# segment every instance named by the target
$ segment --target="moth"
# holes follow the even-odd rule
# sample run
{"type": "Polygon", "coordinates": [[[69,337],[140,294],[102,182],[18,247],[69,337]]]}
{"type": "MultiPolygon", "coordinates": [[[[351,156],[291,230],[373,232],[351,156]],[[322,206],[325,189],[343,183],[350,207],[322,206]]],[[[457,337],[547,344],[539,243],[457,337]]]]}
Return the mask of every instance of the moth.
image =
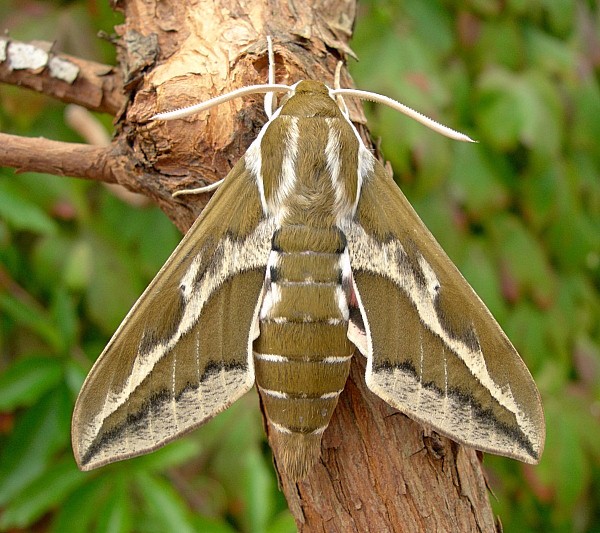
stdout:
{"type": "Polygon", "coordinates": [[[537,464],[543,449],[545,428],[540,396],[529,371],[494,318],[436,241],[387,172],[362,141],[338,97],[349,94],[389,102],[382,96],[345,89],[331,89],[316,81],[302,81],[292,86],[269,84],[241,89],[224,97],[155,118],[174,118],[250,92],[282,91],[287,95],[243,156],[220,185],[210,202],[122,323],[88,375],[77,400],[71,426],[74,455],[82,471],[147,453],[198,427],[236,401],[256,383],[270,427],[271,441],[278,467],[296,480],[306,477],[319,458],[322,439],[349,374],[351,359],[356,349],[367,359],[365,378],[368,388],[399,411],[457,442],[482,450],[537,464]]]}

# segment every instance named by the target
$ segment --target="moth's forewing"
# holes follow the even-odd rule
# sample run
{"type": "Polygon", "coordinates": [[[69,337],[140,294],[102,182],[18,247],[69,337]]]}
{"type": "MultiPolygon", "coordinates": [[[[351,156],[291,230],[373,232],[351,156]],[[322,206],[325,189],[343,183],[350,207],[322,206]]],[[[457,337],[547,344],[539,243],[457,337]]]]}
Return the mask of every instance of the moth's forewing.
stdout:
{"type": "Polygon", "coordinates": [[[424,225],[399,189],[380,164],[376,162],[373,174],[364,181],[355,219],[346,228],[356,294],[363,324],[354,324],[352,329],[367,356],[366,382],[370,389],[395,408],[456,441],[479,449],[533,463],[538,463],[544,445],[545,427],[540,397],[530,373],[514,348],[491,314],[424,225]],[[364,332],[364,339],[357,335],[356,331],[364,332]]]}
{"type": "Polygon", "coordinates": [[[77,399],[72,424],[72,441],[75,457],[80,468],[86,470],[153,450],[198,426],[223,410],[253,386],[252,340],[257,336],[257,316],[273,228],[271,223],[263,218],[258,190],[242,159],[231,172],[188,233],[129,313],[90,372],[77,399]]]}

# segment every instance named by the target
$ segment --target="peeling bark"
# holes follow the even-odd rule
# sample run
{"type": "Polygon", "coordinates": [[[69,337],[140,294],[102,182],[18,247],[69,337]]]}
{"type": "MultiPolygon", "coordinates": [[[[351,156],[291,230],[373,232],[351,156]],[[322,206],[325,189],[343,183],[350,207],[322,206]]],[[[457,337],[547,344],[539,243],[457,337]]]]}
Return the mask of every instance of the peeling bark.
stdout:
{"type": "Polygon", "coordinates": [[[122,77],[114,67],[63,54],[53,52],[53,43],[36,42],[26,43],[0,38],[0,82],[25,87],[55,98],[66,103],[78,104],[90,110],[116,114],[125,101],[122,90],[123,86],[122,77]]]}
{"type": "MultiPolygon", "coordinates": [[[[125,13],[125,24],[116,29],[122,38],[119,53],[128,100],[117,120],[117,132],[111,150],[110,174],[117,182],[153,198],[183,231],[188,228],[208,199],[207,194],[175,201],[170,194],[179,189],[211,183],[225,176],[254,139],[265,121],[261,97],[233,101],[187,119],[170,122],[150,121],[151,115],[214,97],[242,86],[267,81],[266,34],[274,37],[278,83],[291,83],[311,77],[332,84],[335,65],[352,53],[348,45],[356,13],[355,0],[316,0],[304,2],[268,0],[243,3],[229,0],[181,2],[173,0],[119,0],[116,7],[125,13]]],[[[351,375],[328,430],[324,433],[321,462],[306,480],[296,483],[281,477],[281,485],[301,532],[396,532],[496,531],[496,527],[487,496],[486,485],[477,453],[427,431],[372,394],[364,383],[364,360],[358,355],[353,362],[351,375]]],[[[360,124],[365,123],[360,107],[351,107],[351,117],[360,124]]],[[[342,73],[342,86],[353,86],[347,72],[342,73]]]]}

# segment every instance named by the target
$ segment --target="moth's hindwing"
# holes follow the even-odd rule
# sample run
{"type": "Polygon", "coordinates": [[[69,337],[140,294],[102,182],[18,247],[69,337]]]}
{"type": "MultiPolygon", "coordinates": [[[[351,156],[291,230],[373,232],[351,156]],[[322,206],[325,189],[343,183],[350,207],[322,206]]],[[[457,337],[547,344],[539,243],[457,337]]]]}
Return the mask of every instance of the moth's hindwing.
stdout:
{"type": "Polygon", "coordinates": [[[366,383],[370,389],[395,408],[454,440],[479,449],[533,463],[538,463],[543,448],[545,428],[539,393],[527,368],[491,314],[432,236],[396,185],[386,174],[382,166],[377,163],[371,176],[364,181],[356,215],[346,229],[355,289],[362,320],[354,320],[348,334],[367,357],[366,383]]]}
{"type": "Polygon", "coordinates": [[[258,190],[242,159],[234,168],[175,251],[132,309],[90,372],[77,399],[72,424],[73,449],[80,468],[86,470],[153,450],[198,426],[223,410],[252,387],[254,380],[252,341],[258,334],[258,314],[273,224],[263,217],[258,190]]]}

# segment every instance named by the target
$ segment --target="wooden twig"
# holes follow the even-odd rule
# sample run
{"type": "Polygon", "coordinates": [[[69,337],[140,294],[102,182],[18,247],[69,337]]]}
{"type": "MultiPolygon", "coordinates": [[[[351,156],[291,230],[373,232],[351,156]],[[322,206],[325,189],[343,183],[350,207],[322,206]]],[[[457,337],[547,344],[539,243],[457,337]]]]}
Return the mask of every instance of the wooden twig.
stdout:
{"type": "Polygon", "coordinates": [[[0,37],[0,82],[28,88],[55,98],[66,103],[74,103],[93,111],[105,112],[115,116],[125,101],[122,78],[118,70],[111,66],[89,61],[65,54],[52,52],[52,43],[38,42],[25,43],[0,37]]]}
{"type": "Polygon", "coordinates": [[[83,144],[54,141],[43,138],[30,138],[0,133],[0,166],[13,167],[18,172],[30,171],[63,176],[77,177],[109,183],[117,183],[112,166],[114,158],[112,147],[102,147],[83,144]]]}

